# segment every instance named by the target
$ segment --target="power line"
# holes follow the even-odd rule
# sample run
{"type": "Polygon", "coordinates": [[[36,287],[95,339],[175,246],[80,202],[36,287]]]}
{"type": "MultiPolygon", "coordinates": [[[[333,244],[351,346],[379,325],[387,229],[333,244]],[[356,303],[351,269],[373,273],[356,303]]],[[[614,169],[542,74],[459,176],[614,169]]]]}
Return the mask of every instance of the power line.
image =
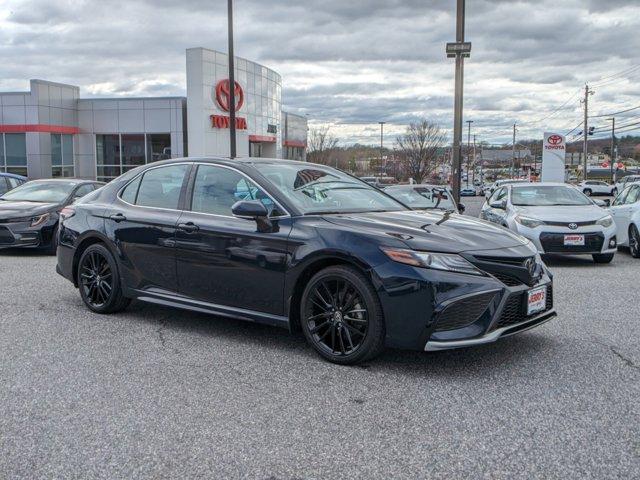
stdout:
{"type": "Polygon", "coordinates": [[[640,69],[640,64],[636,64],[636,65],[621,71],[605,77],[603,77],[598,80],[596,80],[592,86],[595,87],[603,86],[607,84],[614,83],[627,76],[628,74],[640,69]]]}
{"type": "Polygon", "coordinates": [[[527,124],[532,125],[534,125],[543,121],[553,116],[561,110],[571,101],[577,97],[581,92],[581,90],[579,90],[571,96],[564,102],[558,107],[554,110],[548,115],[537,120],[534,120],[530,122],[527,122],[527,124]]]}
{"type": "Polygon", "coordinates": [[[635,106],[637,107],[634,107],[616,112],[608,113],[607,114],[593,115],[588,118],[591,118],[610,117],[618,115],[627,112],[638,109],[640,109],[640,106],[635,106]]]}
{"type": "MultiPolygon", "coordinates": [[[[640,124],[640,121],[637,122],[624,125],[621,125],[617,128],[623,128],[629,126],[637,125],[640,124]]],[[[604,126],[602,127],[598,127],[593,130],[597,132],[601,130],[605,130],[609,129],[609,126],[604,126]]],[[[627,119],[632,121],[639,120],[640,120],[640,117],[639,117],[632,119],[627,119]]]]}

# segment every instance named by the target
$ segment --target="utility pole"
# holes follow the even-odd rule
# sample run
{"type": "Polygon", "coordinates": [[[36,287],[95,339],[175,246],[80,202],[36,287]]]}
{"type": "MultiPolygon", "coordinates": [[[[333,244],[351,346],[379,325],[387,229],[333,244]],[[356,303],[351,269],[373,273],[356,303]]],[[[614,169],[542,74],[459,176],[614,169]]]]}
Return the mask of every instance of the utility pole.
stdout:
{"type": "MultiPolygon", "coordinates": [[[[387,122],[381,121],[377,123],[381,124],[380,125],[380,166],[384,165],[383,164],[383,130],[384,124],[387,122]]],[[[386,174],[386,167],[384,170],[386,174]]]]}
{"type": "Polygon", "coordinates": [[[474,134],[473,137],[473,160],[472,164],[473,172],[473,181],[475,187],[475,178],[476,158],[476,134],[474,134]]]}
{"type": "Polygon", "coordinates": [[[467,120],[466,122],[468,125],[468,139],[467,143],[466,170],[466,185],[468,188],[469,182],[469,176],[470,154],[470,137],[471,125],[473,122],[473,120],[467,120]]]}
{"type": "Polygon", "coordinates": [[[230,159],[236,158],[236,113],[235,90],[234,52],[233,29],[233,0],[228,0],[228,63],[229,71],[228,75],[229,79],[229,106],[230,120],[229,124],[230,136],[230,159]]]}
{"type": "Polygon", "coordinates": [[[588,99],[590,94],[591,96],[594,92],[590,90],[587,83],[585,86],[585,96],[583,102],[584,106],[583,145],[583,180],[586,181],[587,179],[587,168],[588,138],[589,131],[588,130],[588,99]]]}
{"type": "Polygon", "coordinates": [[[515,154],[516,134],[516,129],[517,125],[515,122],[513,125],[513,131],[512,152],[512,156],[510,172],[510,178],[513,178],[514,173],[515,161],[515,154]]]}
{"type": "Polygon", "coordinates": [[[455,57],[455,83],[454,116],[453,153],[452,166],[452,179],[453,195],[457,205],[459,202],[460,196],[462,133],[463,93],[464,58],[470,56],[471,46],[471,42],[465,42],[465,0],[457,0],[456,31],[456,43],[447,43],[446,48],[447,57],[451,58],[455,57]]]}
{"type": "Polygon", "coordinates": [[[610,152],[610,183],[613,184],[614,182],[614,164],[616,160],[614,151],[615,145],[615,117],[607,119],[612,121],[611,139],[610,152]]]}

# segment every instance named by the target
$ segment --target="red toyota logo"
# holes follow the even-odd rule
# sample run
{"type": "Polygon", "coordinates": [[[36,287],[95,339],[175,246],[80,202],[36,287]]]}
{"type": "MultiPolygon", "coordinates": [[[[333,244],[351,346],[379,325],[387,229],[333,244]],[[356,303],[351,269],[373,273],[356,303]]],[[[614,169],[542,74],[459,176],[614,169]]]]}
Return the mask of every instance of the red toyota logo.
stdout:
{"type": "Polygon", "coordinates": [[[555,134],[548,136],[548,143],[552,145],[557,145],[561,143],[562,141],[562,136],[555,134]]]}
{"type": "MultiPolygon", "coordinates": [[[[215,90],[215,97],[217,102],[221,109],[228,112],[230,109],[230,82],[228,78],[224,80],[220,80],[216,85],[215,90]]],[[[235,85],[234,93],[236,106],[235,110],[238,111],[242,106],[244,102],[244,93],[242,88],[236,80],[235,85]]]]}

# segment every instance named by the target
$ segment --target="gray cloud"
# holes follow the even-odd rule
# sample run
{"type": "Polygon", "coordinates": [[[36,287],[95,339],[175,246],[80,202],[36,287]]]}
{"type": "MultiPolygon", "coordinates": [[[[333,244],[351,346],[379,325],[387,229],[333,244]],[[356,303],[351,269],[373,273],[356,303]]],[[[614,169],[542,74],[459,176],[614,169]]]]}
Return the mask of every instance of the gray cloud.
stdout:
{"type": "MultiPolygon", "coordinates": [[[[336,124],[333,130],[347,142],[369,138],[377,142],[377,120],[389,121],[389,131],[400,131],[406,123],[425,117],[451,127],[453,103],[453,62],[445,57],[444,45],[455,38],[455,3],[451,0],[313,0],[302,2],[279,0],[235,0],[236,53],[277,69],[283,76],[283,102],[288,109],[308,115],[312,121],[336,124]]],[[[541,121],[585,84],[634,66],[640,49],[640,6],[636,0],[520,0],[476,0],[467,2],[467,38],[473,42],[472,56],[465,64],[465,118],[474,119],[474,128],[483,141],[507,141],[511,123],[518,122],[520,136],[540,136],[542,129],[572,127],[580,120],[579,96],[545,121],[541,121]]],[[[80,85],[83,96],[185,95],[184,50],[195,45],[226,50],[226,2],[205,0],[136,0],[127,1],[105,0],[6,0],[0,18],[0,89],[7,90],[26,89],[28,78],[42,78],[80,85]]],[[[597,87],[591,104],[598,113],[640,104],[639,70],[597,87]]]]}

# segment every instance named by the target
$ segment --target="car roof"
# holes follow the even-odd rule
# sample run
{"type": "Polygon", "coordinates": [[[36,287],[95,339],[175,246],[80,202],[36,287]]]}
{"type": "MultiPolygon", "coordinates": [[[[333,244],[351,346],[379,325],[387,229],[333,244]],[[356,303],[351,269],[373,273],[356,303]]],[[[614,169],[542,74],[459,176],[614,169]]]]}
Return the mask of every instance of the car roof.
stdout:
{"type": "Polygon", "coordinates": [[[27,180],[27,178],[23,176],[15,174],[9,173],[0,172],[0,176],[3,177],[13,178],[21,180],[27,180]]]}
{"type": "Polygon", "coordinates": [[[82,179],[72,178],[50,178],[46,179],[39,179],[31,180],[30,183],[54,182],[55,183],[71,183],[77,185],[85,183],[98,184],[104,184],[104,182],[100,182],[95,180],[82,179]]]}
{"type": "MultiPolygon", "coordinates": [[[[523,183],[518,183],[517,187],[538,186],[555,186],[572,187],[572,185],[567,183],[561,182],[525,182],[523,183]]],[[[514,184],[512,187],[516,187],[514,184]]]]}
{"type": "Polygon", "coordinates": [[[408,187],[413,188],[417,187],[430,188],[450,188],[446,185],[428,184],[394,184],[396,185],[391,185],[386,188],[391,188],[408,187]]]}

